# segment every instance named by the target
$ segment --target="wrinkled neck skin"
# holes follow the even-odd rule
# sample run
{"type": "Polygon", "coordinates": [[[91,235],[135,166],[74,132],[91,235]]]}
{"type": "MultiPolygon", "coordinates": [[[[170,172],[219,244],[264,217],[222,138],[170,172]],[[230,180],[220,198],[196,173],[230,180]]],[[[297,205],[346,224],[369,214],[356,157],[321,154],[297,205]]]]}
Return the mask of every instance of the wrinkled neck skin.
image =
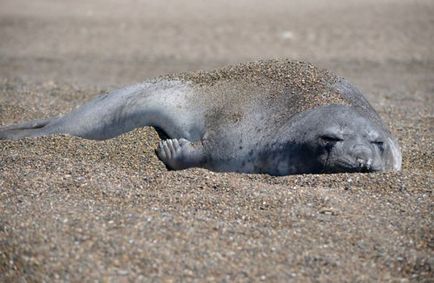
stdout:
{"type": "Polygon", "coordinates": [[[273,175],[282,175],[314,173],[367,172],[390,171],[399,171],[401,167],[401,155],[399,145],[384,126],[375,124],[360,115],[351,106],[341,105],[328,105],[298,114],[290,122],[280,129],[274,142],[270,143],[259,156],[264,172],[273,175]]]}

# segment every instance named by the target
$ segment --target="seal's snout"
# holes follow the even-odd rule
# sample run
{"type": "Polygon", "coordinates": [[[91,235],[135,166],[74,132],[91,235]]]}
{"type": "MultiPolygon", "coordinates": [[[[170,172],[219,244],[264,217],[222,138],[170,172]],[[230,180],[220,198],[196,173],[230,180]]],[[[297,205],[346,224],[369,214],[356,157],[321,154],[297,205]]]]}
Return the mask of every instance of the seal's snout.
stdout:
{"type": "Polygon", "coordinates": [[[357,160],[356,158],[356,165],[360,171],[361,172],[368,172],[372,171],[372,166],[371,168],[372,160],[373,159],[362,159],[358,158],[357,160]]]}
{"type": "Polygon", "coordinates": [[[360,144],[355,144],[357,145],[353,145],[351,151],[352,155],[356,161],[356,162],[359,166],[360,167],[369,166],[372,161],[372,151],[368,146],[360,144]]]}
{"type": "Polygon", "coordinates": [[[373,154],[372,150],[369,146],[362,144],[356,144],[351,147],[350,151],[350,155],[352,156],[354,161],[354,165],[359,171],[364,172],[368,172],[372,170],[373,154]]]}
{"type": "Polygon", "coordinates": [[[375,149],[371,146],[363,144],[356,144],[351,147],[348,153],[352,158],[353,162],[354,169],[358,172],[374,172],[384,170],[383,166],[375,149]]]}

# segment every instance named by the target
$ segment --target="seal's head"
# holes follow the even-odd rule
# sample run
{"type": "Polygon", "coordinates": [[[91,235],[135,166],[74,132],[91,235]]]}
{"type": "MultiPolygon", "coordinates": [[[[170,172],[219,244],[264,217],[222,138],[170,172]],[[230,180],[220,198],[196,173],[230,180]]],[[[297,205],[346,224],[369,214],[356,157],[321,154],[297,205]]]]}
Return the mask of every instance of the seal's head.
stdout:
{"type": "Polygon", "coordinates": [[[355,172],[369,172],[393,170],[397,171],[401,169],[401,153],[398,145],[389,132],[380,124],[376,123],[361,115],[350,106],[344,105],[327,105],[313,110],[308,113],[297,127],[297,131],[302,131],[303,141],[303,156],[299,161],[310,160],[308,166],[313,172],[322,173],[355,172]]]}

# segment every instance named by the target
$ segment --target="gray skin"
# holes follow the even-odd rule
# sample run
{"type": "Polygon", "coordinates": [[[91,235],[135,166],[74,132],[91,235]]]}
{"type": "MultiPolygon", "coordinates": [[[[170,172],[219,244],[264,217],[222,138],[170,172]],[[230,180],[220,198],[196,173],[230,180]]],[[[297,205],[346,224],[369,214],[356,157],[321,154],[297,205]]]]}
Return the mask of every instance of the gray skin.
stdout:
{"type": "MultiPolygon", "coordinates": [[[[254,173],[264,173],[272,175],[283,175],[309,173],[369,172],[401,169],[401,154],[398,144],[385,127],[380,118],[359,91],[347,81],[335,78],[325,82],[327,93],[339,93],[343,103],[326,103],[298,111],[301,106],[293,106],[308,97],[292,85],[279,88],[274,87],[277,83],[268,77],[258,79],[259,83],[249,80],[225,78],[215,79],[213,74],[213,81],[197,82],[184,77],[165,77],[118,90],[96,98],[64,116],[0,127],[0,139],[17,139],[58,134],[67,134],[93,140],[102,140],[112,138],[139,127],[154,126],[166,139],[161,141],[156,151],[159,158],[170,169],[177,170],[195,167],[200,167],[215,171],[254,173]]],[[[239,65],[237,71],[251,72],[239,65]]],[[[276,62],[266,62],[273,67],[276,62]]]]}

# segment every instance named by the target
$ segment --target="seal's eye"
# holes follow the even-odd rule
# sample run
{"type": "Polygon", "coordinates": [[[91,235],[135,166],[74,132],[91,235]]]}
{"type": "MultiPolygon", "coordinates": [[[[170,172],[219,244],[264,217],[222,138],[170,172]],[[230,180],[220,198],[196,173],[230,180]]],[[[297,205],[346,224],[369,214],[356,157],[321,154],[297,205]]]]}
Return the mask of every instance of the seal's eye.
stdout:
{"type": "Polygon", "coordinates": [[[329,145],[333,145],[339,142],[343,141],[343,138],[339,136],[335,135],[328,134],[320,136],[321,141],[326,144],[329,145]]]}
{"type": "Polygon", "coordinates": [[[375,140],[371,142],[371,143],[375,145],[382,151],[384,150],[384,141],[380,140],[375,140]]]}
{"type": "Polygon", "coordinates": [[[324,141],[329,142],[336,142],[343,141],[343,138],[335,135],[326,134],[328,135],[323,135],[319,137],[324,141]]]}

